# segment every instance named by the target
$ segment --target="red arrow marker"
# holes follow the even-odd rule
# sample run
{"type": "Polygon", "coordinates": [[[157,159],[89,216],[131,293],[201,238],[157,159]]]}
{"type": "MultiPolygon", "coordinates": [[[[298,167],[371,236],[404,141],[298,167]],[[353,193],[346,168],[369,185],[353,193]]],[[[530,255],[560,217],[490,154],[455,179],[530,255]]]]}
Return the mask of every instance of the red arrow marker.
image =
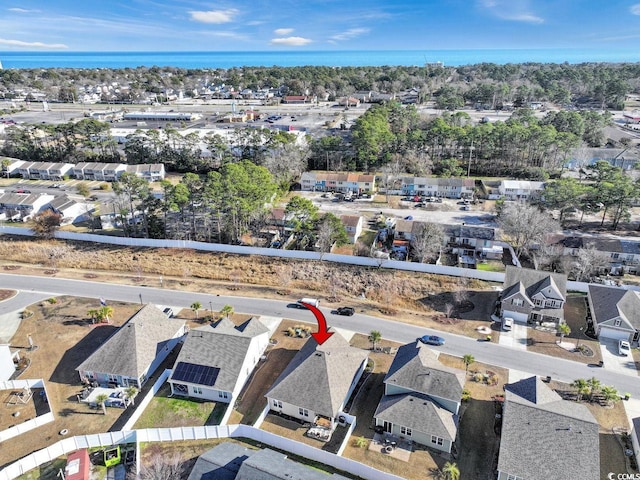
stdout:
{"type": "Polygon", "coordinates": [[[329,332],[324,314],[316,307],[310,304],[299,302],[314,314],[318,323],[318,332],[313,333],[311,334],[320,346],[321,345],[332,336],[334,332],[329,332]]]}

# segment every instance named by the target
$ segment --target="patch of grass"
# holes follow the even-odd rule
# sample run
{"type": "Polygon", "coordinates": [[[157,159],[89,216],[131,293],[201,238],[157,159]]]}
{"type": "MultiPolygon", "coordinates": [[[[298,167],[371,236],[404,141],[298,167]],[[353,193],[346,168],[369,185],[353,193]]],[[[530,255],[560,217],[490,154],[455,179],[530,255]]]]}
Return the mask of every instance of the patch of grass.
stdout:
{"type": "Polygon", "coordinates": [[[199,401],[191,398],[175,397],[169,398],[170,388],[168,384],[165,384],[151,402],[133,428],[139,429],[161,427],[174,427],[196,425],[215,424],[215,420],[219,421],[223,414],[225,405],[218,406],[217,402],[203,401],[199,401]],[[222,414],[219,412],[222,408],[222,414]]]}
{"type": "Polygon", "coordinates": [[[505,272],[505,265],[501,261],[489,260],[491,261],[476,263],[476,270],[495,272],[505,272]]]}
{"type": "Polygon", "coordinates": [[[42,465],[16,478],[19,480],[54,480],[58,478],[60,469],[64,469],[66,465],[66,458],[58,458],[50,462],[42,465]]]}

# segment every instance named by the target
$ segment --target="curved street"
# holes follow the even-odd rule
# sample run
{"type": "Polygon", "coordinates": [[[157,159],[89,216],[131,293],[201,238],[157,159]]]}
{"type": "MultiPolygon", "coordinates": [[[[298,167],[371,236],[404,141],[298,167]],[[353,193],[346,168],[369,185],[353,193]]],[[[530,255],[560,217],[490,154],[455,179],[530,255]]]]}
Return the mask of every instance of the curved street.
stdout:
{"type": "MultiPolygon", "coordinates": [[[[463,336],[428,329],[383,318],[359,314],[349,317],[332,315],[330,308],[321,308],[329,325],[365,334],[373,330],[380,331],[383,338],[406,344],[427,333],[442,335],[446,340],[446,345],[433,348],[445,353],[458,356],[472,354],[477,361],[542,376],[550,376],[554,379],[567,382],[580,378],[597,377],[603,384],[615,386],[621,394],[630,393],[633,398],[640,398],[640,383],[637,377],[627,375],[580,363],[543,355],[488,342],[482,342],[463,336]]],[[[211,308],[217,312],[226,304],[232,305],[236,312],[281,317],[308,322],[315,322],[310,311],[286,307],[290,303],[295,302],[294,297],[287,301],[219,295],[214,292],[207,294],[146,287],[102,283],[79,280],[0,274],[0,288],[16,289],[22,292],[11,300],[0,303],[0,319],[36,301],[55,295],[64,295],[129,302],[151,303],[189,309],[194,301],[200,302],[205,310],[211,308]]]]}

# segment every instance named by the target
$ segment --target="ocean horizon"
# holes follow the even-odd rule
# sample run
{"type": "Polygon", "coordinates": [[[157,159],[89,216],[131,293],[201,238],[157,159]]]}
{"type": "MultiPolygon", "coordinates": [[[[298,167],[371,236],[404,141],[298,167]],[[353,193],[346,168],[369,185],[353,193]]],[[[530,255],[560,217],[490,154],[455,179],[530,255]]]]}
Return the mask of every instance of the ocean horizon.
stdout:
{"type": "Polygon", "coordinates": [[[6,69],[55,68],[101,68],[172,67],[190,69],[227,69],[239,67],[289,67],[312,66],[345,67],[384,66],[423,66],[428,63],[442,62],[445,66],[457,66],[484,63],[506,64],[535,63],[568,63],[572,64],[593,62],[624,63],[640,61],[640,53],[632,50],[619,51],[584,49],[479,49],[475,50],[383,50],[361,51],[288,51],[188,52],[26,52],[11,51],[0,52],[0,64],[6,69]]]}

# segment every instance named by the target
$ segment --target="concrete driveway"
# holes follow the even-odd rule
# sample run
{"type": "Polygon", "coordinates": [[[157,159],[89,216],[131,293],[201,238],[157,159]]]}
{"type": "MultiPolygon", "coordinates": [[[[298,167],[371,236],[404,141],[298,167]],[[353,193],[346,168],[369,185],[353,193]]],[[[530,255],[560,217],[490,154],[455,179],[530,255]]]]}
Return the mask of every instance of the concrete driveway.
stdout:
{"type": "Polygon", "coordinates": [[[618,342],[615,340],[601,339],[600,342],[602,356],[604,363],[604,369],[631,376],[637,376],[637,372],[634,360],[631,355],[625,357],[618,354],[618,342]]]}
{"type": "Polygon", "coordinates": [[[44,294],[40,293],[19,291],[15,296],[0,303],[0,343],[9,343],[12,338],[19,327],[22,316],[22,311],[28,306],[41,301],[52,296],[49,294],[44,294]]]}
{"type": "Polygon", "coordinates": [[[499,344],[505,346],[517,349],[526,350],[527,344],[527,326],[520,324],[514,322],[514,324],[511,331],[507,331],[501,330],[499,340],[499,344]]]}

